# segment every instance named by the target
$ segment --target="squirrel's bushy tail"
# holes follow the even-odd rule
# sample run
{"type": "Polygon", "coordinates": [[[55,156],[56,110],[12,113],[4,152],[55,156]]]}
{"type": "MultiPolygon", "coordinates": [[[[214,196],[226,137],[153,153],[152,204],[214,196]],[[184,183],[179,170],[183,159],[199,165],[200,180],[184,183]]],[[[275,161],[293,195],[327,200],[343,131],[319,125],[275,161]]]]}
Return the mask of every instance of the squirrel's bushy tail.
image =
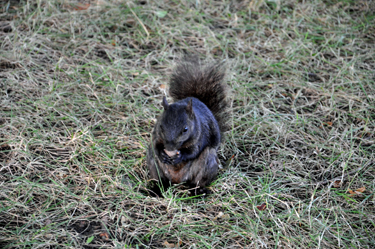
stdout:
{"type": "Polygon", "coordinates": [[[227,86],[224,82],[225,76],[225,70],[223,63],[211,64],[206,65],[201,63],[198,56],[192,55],[183,56],[183,60],[176,67],[171,77],[169,87],[169,93],[175,102],[188,97],[194,97],[198,99],[206,105],[211,110],[219,124],[220,128],[222,132],[226,130],[226,124],[224,116],[225,116],[227,108],[227,86]]]}

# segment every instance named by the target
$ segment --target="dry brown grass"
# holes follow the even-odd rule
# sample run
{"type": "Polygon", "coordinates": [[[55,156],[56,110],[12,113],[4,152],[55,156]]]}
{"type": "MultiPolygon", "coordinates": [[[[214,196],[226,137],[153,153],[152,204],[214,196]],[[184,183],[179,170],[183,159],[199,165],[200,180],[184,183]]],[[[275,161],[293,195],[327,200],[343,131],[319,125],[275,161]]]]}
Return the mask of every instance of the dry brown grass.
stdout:
{"type": "Polygon", "coordinates": [[[375,214],[374,150],[375,146],[375,7],[373,1],[211,1],[86,1],[79,2],[63,0],[9,1],[0,0],[0,243],[0,248],[159,248],[168,247],[195,248],[374,248],[375,214]],[[213,194],[204,199],[191,198],[178,188],[171,188],[159,199],[148,196],[145,152],[170,72],[176,59],[185,51],[196,51],[202,58],[225,60],[229,68],[228,83],[232,90],[232,126],[220,151],[220,158],[224,165],[234,155],[231,165],[223,170],[211,187],[213,194]]]}

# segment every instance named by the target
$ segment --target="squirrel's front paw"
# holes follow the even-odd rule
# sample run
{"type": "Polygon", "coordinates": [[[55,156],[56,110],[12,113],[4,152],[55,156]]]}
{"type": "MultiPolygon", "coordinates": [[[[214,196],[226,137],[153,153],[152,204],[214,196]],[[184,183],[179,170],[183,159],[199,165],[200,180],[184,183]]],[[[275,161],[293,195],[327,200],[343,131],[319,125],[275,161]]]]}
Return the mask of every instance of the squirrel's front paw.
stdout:
{"type": "Polygon", "coordinates": [[[173,158],[172,160],[172,164],[175,165],[181,163],[183,161],[183,157],[181,155],[177,155],[179,156],[173,158]]]}
{"type": "Polygon", "coordinates": [[[166,164],[171,164],[171,158],[163,151],[161,151],[160,156],[161,161],[166,164]]]}

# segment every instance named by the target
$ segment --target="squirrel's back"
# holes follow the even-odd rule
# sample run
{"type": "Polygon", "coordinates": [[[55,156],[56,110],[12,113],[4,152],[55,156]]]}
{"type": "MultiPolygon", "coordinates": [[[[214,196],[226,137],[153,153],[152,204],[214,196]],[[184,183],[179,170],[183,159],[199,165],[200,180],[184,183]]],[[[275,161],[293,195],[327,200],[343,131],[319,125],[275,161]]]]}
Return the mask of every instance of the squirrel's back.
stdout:
{"type": "Polygon", "coordinates": [[[169,93],[175,102],[190,97],[194,97],[198,99],[206,105],[210,109],[218,123],[222,132],[225,130],[226,126],[223,117],[225,115],[227,107],[227,87],[224,82],[225,76],[225,70],[222,63],[204,65],[196,55],[189,55],[184,57],[182,61],[176,67],[171,77],[169,87],[169,93]]]}

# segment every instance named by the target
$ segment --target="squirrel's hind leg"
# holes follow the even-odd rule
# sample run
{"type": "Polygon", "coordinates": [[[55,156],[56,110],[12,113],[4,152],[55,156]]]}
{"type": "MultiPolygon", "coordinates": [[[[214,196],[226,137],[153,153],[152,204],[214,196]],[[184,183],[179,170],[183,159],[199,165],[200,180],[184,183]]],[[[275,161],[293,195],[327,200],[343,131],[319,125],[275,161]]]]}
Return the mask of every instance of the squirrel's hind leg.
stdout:
{"type": "Polygon", "coordinates": [[[193,190],[194,194],[208,194],[211,192],[206,187],[216,178],[218,171],[219,165],[219,161],[217,155],[217,150],[214,148],[207,147],[200,155],[197,160],[194,161],[191,167],[191,169],[195,171],[195,176],[189,184],[191,188],[198,187],[193,190]]]}

